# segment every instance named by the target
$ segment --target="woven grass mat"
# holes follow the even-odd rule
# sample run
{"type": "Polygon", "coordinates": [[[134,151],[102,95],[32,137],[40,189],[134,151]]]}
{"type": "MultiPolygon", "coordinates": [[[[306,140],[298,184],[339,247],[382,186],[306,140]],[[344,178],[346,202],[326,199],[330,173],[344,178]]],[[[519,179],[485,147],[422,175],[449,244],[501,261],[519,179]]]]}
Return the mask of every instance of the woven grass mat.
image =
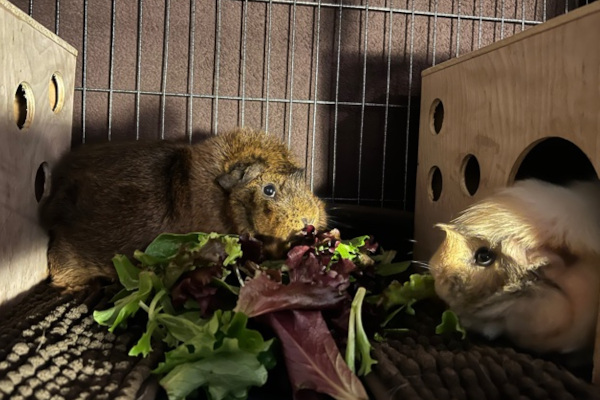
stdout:
{"type": "Polygon", "coordinates": [[[15,399],[113,399],[155,398],[157,383],[148,377],[161,355],[160,349],[145,359],[130,357],[126,354],[142,333],[142,326],[132,324],[128,330],[117,335],[108,332],[107,328],[94,322],[92,313],[96,306],[102,309],[105,302],[101,290],[91,294],[63,295],[45,283],[41,283],[25,296],[3,308],[0,318],[0,398],[15,399]]]}
{"type": "MultiPolygon", "coordinates": [[[[160,347],[146,359],[128,356],[127,352],[141,334],[143,326],[133,323],[124,331],[113,334],[93,321],[92,313],[95,308],[105,309],[107,297],[100,291],[90,294],[62,295],[43,282],[21,299],[0,311],[0,399],[151,399],[164,397],[150,371],[163,356],[160,347]]],[[[418,317],[402,320],[409,331],[375,346],[375,355],[379,362],[365,381],[374,399],[583,399],[600,399],[600,390],[570,372],[558,363],[517,352],[509,347],[492,346],[471,340],[460,340],[455,337],[435,335],[434,328],[438,318],[423,312],[417,312],[418,317]]],[[[252,399],[285,399],[281,392],[268,394],[263,390],[252,394],[252,399]]]]}
{"type": "Polygon", "coordinates": [[[600,399],[600,388],[590,384],[588,378],[591,374],[591,355],[582,359],[581,355],[570,357],[555,355],[542,358],[515,350],[508,342],[496,341],[492,343],[471,333],[463,340],[460,334],[436,335],[435,329],[443,309],[438,305],[429,305],[423,309],[418,308],[415,317],[404,316],[400,324],[409,331],[376,345],[374,355],[378,361],[373,373],[366,377],[367,384],[377,399],[421,399],[425,400],[466,399],[540,399],[600,399]]]}

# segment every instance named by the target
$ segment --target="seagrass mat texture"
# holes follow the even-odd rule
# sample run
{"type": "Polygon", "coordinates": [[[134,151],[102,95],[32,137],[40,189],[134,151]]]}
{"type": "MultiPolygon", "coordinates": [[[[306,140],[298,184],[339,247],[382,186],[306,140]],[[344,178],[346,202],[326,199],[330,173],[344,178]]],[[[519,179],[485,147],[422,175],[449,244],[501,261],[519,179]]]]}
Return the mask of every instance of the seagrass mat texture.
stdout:
{"type": "Polygon", "coordinates": [[[500,342],[492,344],[481,338],[471,335],[463,340],[459,334],[435,335],[435,327],[440,321],[441,310],[436,306],[428,305],[425,310],[418,307],[414,317],[406,316],[402,317],[401,325],[409,330],[395,338],[375,345],[374,357],[379,361],[374,367],[374,372],[367,377],[366,382],[376,399],[397,400],[493,399],[497,400],[512,399],[559,399],[563,400],[600,399],[600,388],[593,386],[585,379],[577,376],[589,376],[592,365],[566,359],[561,356],[551,356],[546,359],[538,358],[511,348],[509,344],[500,342]],[[570,366],[570,371],[562,364],[570,366]]]}
{"type": "MultiPolygon", "coordinates": [[[[143,327],[140,323],[132,323],[126,331],[111,333],[93,321],[92,313],[95,308],[104,309],[109,297],[101,291],[90,294],[63,295],[43,282],[26,296],[3,310],[0,316],[0,399],[151,399],[164,398],[150,372],[162,356],[162,350],[158,347],[147,359],[128,357],[127,352],[141,334],[143,327]]],[[[518,352],[508,347],[494,347],[450,336],[435,335],[434,330],[439,316],[417,311],[417,318],[405,318],[402,322],[409,330],[395,339],[376,344],[375,355],[379,362],[366,380],[366,385],[376,400],[402,399],[600,399],[600,390],[575,376],[557,364],[518,352]]],[[[253,394],[252,399],[283,399],[287,397],[280,394],[267,393],[263,390],[253,394]]]]}
{"type": "Polygon", "coordinates": [[[150,378],[150,372],[162,354],[159,348],[146,359],[129,357],[128,350],[140,337],[143,326],[131,324],[128,330],[116,334],[109,333],[106,327],[98,325],[93,319],[93,309],[98,306],[102,309],[105,302],[101,291],[93,294],[63,295],[45,283],[35,287],[28,295],[4,310],[0,318],[0,399],[149,399],[155,397],[156,383],[150,378]]]}

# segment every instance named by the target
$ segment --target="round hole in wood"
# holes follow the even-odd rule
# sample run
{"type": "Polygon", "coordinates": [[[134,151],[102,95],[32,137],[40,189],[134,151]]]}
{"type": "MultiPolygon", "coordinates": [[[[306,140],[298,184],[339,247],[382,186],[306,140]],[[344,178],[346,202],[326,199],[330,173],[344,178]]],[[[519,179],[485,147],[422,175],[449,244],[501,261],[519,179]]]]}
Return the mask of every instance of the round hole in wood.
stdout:
{"type": "Polygon", "coordinates": [[[19,129],[25,129],[29,127],[33,121],[35,106],[35,101],[32,90],[29,84],[25,82],[21,82],[17,87],[13,104],[14,116],[15,121],[19,129]]]}
{"type": "Polygon", "coordinates": [[[428,189],[429,199],[435,202],[440,198],[442,191],[443,184],[442,175],[440,170],[437,166],[433,166],[429,171],[428,182],[429,182],[428,189]]]}
{"type": "Polygon", "coordinates": [[[461,186],[464,192],[470,196],[473,196],[477,191],[479,187],[480,181],[480,168],[479,163],[476,157],[472,154],[468,154],[463,160],[461,167],[461,186]]]}
{"type": "Polygon", "coordinates": [[[50,170],[49,166],[47,162],[42,162],[39,167],[36,173],[34,185],[35,196],[38,203],[49,195],[50,187],[50,170]]]}
{"type": "Polygon", "coordinates": [[[49,102],[51,109],[54,113],[59,113],[62,109],[64,105],[64,92],[65,94],[64,86],[64,82],[62,77],[60,73],[56,72],[51,76],[49,83],[49,102]]]}
{"type": "Polygon", "coordinates": [[[597,179],[598,175],[588,156],[576,145],[572,142],[560,137],[547,137],[533,143],[521,153],[511,172],[508,184],[512,184],[516,180],[534,178],[561,185],[577,180],[586,180],[597,179]]]}
{"type": "Polygon", "coordinates": [[[440,133],[443,125],[444,115],[444,107],[442,101],[439,99],[435,99],[432,104],[430,111],[430,129],[432,133],[436,135],[440,133]]]}

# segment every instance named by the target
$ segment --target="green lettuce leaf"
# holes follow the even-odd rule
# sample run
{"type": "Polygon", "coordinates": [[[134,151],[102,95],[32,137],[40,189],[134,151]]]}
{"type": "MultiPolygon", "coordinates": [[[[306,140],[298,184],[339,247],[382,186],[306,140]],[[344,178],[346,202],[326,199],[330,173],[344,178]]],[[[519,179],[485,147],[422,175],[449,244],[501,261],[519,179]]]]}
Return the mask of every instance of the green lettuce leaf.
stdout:
{"type": "Polygon", "coordinates": [[[234,264],[236,260],[242,256],[242,250],[237,236],[227,235],[229,236],[221,236],[220,239],[225,245],[225,251],[228,256],[223,262],[223,266],[228,266],[234,264]]]}
{"type": "Polygon", "coordinates": [[[116,301],[113,307],[106,310],[100,311],[96,310],[93,315],[95,319],[99,324],[109,326],[109,331],[113,332],[121,323],[125,323],[127,319],[138,311],[141,303],[145,302],[152,292],[154,288],[154,280],[156,276],[152,271],[141,271],[139,275],[139,289],[133,291],[128,295],[116,301]]]}
{"type": "Polygon", "coordinates": [[[384,277],[396,275],[406,271],[411,265],[411,261],[404,261],[402,262],[390,263],[380,264],[376,264],[375,271],[376,274],[384,277]]]}
{"type": "Polygon", "coordinates": [[[183,340],[179,346],[165,354],[165,360],[153,372],[159,374],[167,374],[159,382],[166,390],[170,400],[182,399],[198,388],[204,388],[211,400],[232,399],[246,399],[250,387],[263,385],[267,378],[267,369],[273,366],[274,357],[270,353],[273,340],[265,341],[259,332],[247,328],[248,317],[242,313],[223,312],[218,310],[211,319],[197,325],[185,318],[164,315],[158,316],[158,321],[173,332],[174,336],[183,340]]]}
{"type": "Polygon", "coordinates": [[[158,315],[163,309],[161,300],[167,298],[167,291],[163,288],[156,293],[151,302],[149,307],[146,307],[144,303],[140,303],[140,307],[144,308],[148,314],[148,318],[146,331],[130,351],[128,355],[135,356],[142,354],[145,358],[152,350],[151,339],[155,331],[160,328],[157,319],[158,315]]]}
{"type": "Polygon", "coordinates": [[[157,238],[147,246],[144,252],[147,255],[163,262],[172,258],[178,253],[182,245],[189,244],[200,245],[200,243],[204,244],[207,240],[208,234],[195,232],[194,233],[180,234],[164,233],[156,237],[157,238]]]}
{"type": "Polygon", "coordinates": [[[347,240],[344,240],[337,244],[334,250],[334,253],[331,259],[330,265],[334,263],[340,259],[347,259],[353,261],[358,258],[362,256],[360,249],[360,247],[364,246],[369,237],[370,236],[366,235],[347,240]]]}
{"type": "Polygon", "coordinates": [[[139,275],[142,270],[134,266],[126,256],[121,254],[118,254],[113,257],[112,261],[118,275],[119,280],[126,290],[133,290],[139,288],[139,275]]]}
{"type": "Polygon", "coordinates": [[[450,310],[447,310],[443,312],[440,324],[436,326],[435,332],[438,334],[457,332],[461,334],[462,339],[465,339],[467,334],[466,330],[462,327],[456,314],[450,310]]]}
{"type": "Polygon", "coordinates": [[[408,314],[414,315],[414,310],[411,306],[418,301],[435,296],[434,283],[433,277],[428,274],[411,274],[408,281],[402,283],[394,280],[380,295],[379,300],[386,310],[400,306],[404,308],[408,314]]]}
{"type": "Polygon", "coordinates": [[[378,363],[369,355],[372,348],[362,323],[362,305],[366,292],[366,288],[360,287],[357,292],[352,302],[350,311],[348,337],[346,351],[346,362],[351,370],[356,373],[355,368],[356,357],[360,360],[360,367],[358,373],[359,376],[370,374],[372,365],[378,363]],[[355,354],[358,347],[358,358],[355,354]]]}
{"type": "Polygon", "coordinates": [[[234,339],[225,339],[222,346],[211,355],[196,361],[180,364],[173,368],[160,382],[161,386],[166,390],[170,400],[181,400],[198,388],[204,387],[210,400],[238,400],[247,399],[249,388],[253,386],[261,386],[266,382],[268,375],[267,369],[261,363],[254,354],[246,352],[240,350],[234,339]]]}

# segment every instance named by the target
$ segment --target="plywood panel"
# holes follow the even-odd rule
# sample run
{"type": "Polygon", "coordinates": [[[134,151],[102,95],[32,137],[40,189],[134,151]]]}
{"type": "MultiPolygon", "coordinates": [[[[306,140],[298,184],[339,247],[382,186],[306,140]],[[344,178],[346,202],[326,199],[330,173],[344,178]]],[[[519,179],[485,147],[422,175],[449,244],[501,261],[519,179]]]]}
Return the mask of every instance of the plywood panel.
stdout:
{"type": "MultiPolygon", "coordinates": [[[[547,138],[558,137],[568,140],[580,148],[591,161],[596,171],[600,171],[600,46],[600,2],[596,2],[470,54],[423,71],[415,219],[416,259],[427,260],[442,240],[442,233],[434,228],[435,223],[446,222],[471,203],[487,195],[496,188],[510,184],[523,158],[534,145],[547,138]],[[480,181],[478,190],[471,196],[464,186],[463,166],[465,158],[470,154],[476,157],[480,166],[480,181]],[[442,177],[441,190],[438,201],[431,200],[430,171],[434,166],[438,167],[442,177]],[[432,120],[432,106],[436,100],[441,100],[444,110],[441,128],[436,134],[432,120]]],[[[555,163],[562,163],[558,156],[555,163]]],[[[572,167],[565,163],[564,169],[572,167]]]]}
{"type": "Polygon", "coordinates": [[[44,194],[44,180],[46,168],[39,169],[44,162],[50,168],[60,155],[70,148],[76,51],[70,46],[6,1],[0,0],[0,303],[12,298],[47,277],[47,237],[38,225],[37,216],[38,199],[44,194]]]}

